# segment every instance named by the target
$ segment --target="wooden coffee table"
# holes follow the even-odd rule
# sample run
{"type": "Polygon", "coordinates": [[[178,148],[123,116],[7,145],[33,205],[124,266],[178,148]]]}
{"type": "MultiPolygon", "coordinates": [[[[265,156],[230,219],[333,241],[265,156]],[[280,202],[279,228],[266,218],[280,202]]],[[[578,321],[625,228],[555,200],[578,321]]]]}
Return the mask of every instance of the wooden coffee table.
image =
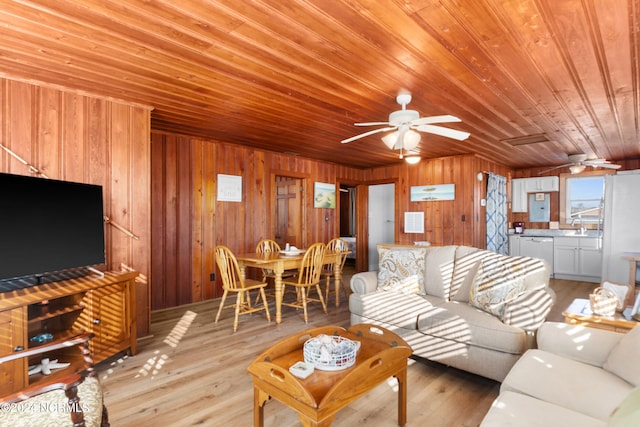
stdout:
{"type": "Polygon", "coordinates": [[[362,324],[352,326],[347,330],[337,326],[328,326],[305,331],[281,341],[264,352],[251,363],[247,370],[253,375],[254,389],[254,427],[264,426],[264,404],[271,396],[298,412],[303,426],[330,426],[337,412],[390,377],[395,376],[399,382],[398,401],[398,425],[402,426],[406,425],[406,394],[407,362],[412,350],[406,342],[395,334],[379,326],[362,324]],[[321,335],[338,335],[361,343],[354,366],[338,371],[326,371],[315,369],[311,375],[304,379],[297,378],[289,372],[289,367],[299,361],[303,361],[303,345],[309,338],[321,335]]]}
{"type": "Polygon", "coordinates": [[[625,333],[638,325],[638,322],[626,316],[626,314],[617,312],[612,316],[602,316],[594,314],[590,308],[590,303],[589,299],[575,299],[569,307],[562,313],[565,318],[565,322],[571,324],[585,325],[585,326],[625,333]]]}

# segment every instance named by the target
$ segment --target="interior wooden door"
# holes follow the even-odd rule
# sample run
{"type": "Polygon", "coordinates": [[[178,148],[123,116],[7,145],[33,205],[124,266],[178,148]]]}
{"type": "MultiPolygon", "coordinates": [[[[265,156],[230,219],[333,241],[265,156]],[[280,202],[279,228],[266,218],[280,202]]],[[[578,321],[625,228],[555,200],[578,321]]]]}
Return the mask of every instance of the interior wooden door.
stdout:
{"type": "Polygon", "coordinates": [[[287,243],[302,248],[304,243],[302,240],[302,196],[303,180],[299,178],[283,176],[276,176],[276,207],[275,211],[276,219],[275,239],[283,249],[287,243]]]}

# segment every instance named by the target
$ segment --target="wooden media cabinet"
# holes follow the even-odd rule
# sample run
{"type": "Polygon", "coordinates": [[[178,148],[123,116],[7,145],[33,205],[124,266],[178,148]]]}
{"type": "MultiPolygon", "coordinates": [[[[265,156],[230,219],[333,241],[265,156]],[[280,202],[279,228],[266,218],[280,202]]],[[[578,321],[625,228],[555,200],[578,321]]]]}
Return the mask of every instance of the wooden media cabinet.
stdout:
{"type": "MultiPolygon", "coordinates": [[[[138,272],[105,272],[104,277],[94,274],[78,278],[53,282],[9,292],[0,293],[0,356],[34,349],[41,345],[64,341],[83,332],[95,334],[88,345],[95,364],[126,350],[131,355],[136,354],[135,282],[138,272]],[[37,340],[38,336],[47,338],[41,342],[37,340]]],[[[58,376],[65,376],[84,369],[84,361],[77,348],[71,349],[63,347],[49,354],[15,360],[0,365],[0,396],[19,391],[40,381],[50,381],[58,376]],[[38,365],[43,357],[63,363],[70,363],[70,367],[52,371],[50,375],[36,374],[28,375],[29,366],[38,365]]]]}

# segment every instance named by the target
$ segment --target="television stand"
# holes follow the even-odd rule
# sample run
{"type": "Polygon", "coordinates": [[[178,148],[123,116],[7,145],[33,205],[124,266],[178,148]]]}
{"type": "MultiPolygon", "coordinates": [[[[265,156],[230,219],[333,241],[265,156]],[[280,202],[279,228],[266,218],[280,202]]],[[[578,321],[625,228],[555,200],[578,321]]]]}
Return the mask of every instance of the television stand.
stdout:
{"type": "MultiPolygon", "coordinates": [[[[131,356],[136,354],[135,282],[138,272],[106,272],[103,277],[81,277],[51,282],[0,294],[0,348],[0,357],[10,354],[29,351],[43,345],[64,341],[80,333],[93,333],[94,337],[88,344],[95,364],[126,350],[131,356]]],[[[82,358],[64,347],[41,355],[17,359],[0,365],[0,377],[3,381],[0,385],[0,396],[14,393],[39,382],[81,371],[84,365],[82,358]],[[42,358],[57,359],[61,363],[70,363],[69,367],[57,370],[46,376],[39,374],[28,376],[28,366],[40,364],[42,358]]]]}

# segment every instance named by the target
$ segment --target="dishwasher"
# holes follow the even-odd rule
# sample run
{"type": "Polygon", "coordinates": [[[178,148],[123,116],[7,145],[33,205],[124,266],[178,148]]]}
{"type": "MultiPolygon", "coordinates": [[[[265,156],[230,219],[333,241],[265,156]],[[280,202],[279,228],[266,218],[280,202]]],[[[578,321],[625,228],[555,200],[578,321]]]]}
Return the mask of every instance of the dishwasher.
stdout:
{"type": "Polygon", "coordinates": [[[553,277],[554,265],[554,250],[553,237],[529,237],[521,236],[519,240],[520,250],[519,255],[524,256],[535,257],[543,259],[548,262],[550,270],[550,276],[553,277]]]}

